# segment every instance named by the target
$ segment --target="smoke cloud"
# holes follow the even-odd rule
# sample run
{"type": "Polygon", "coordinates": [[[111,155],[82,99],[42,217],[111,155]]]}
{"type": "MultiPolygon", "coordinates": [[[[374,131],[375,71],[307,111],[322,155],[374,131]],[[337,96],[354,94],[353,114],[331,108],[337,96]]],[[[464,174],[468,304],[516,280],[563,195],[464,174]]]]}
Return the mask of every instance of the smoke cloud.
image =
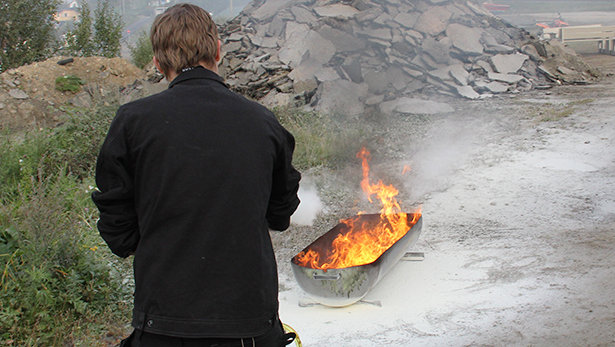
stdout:
{"type": "Polygon", "coordinates": [[[472,151],[476,146],[475,142],[478,129],[471,124],[450,121],[443,124],[438,124],[429,131],[421,146],[413,157],[411,165],[412,172],[405,184],[406,190],[410,192],[410,202],[420,202],[431,192],[447,189],[449,179],[464,163],[472,151]]]}
{"type": "Polygon", "coordinates": [[[294,214],[291,217],[291,223],[306,226],[312,226],[314,221],[323,208],[323,204],[317,193],[316,187],[308,182],[309,183],[302,183],[298,192],[298,195],[301,202],[294,214]]]}

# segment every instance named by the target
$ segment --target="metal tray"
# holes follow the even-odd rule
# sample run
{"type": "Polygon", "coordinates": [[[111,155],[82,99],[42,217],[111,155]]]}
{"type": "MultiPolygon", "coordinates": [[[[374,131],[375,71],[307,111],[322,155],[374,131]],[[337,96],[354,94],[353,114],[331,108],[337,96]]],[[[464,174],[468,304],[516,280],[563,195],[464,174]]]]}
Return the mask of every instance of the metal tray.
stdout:
{"type": "MultiPolygon", "coordinates": [[[[362,299],[386,274],[416,243],[420,235],[422,227],[422,216],[419,216],[415,224],[410,226],[406,234],[385,251],[381,256],[371,263],[363,265],[350,267],[324,270],[311,268],[299,265],[295,256],[291,260],[291,267],[294,275],[299,285],[312,299],[325,306],[340,307],[351,305],[362,299]]],[[[307,251],[311,249],[321,251],[331,247],[332,241],[341,233],[347,229],[346,224],[340,223],[309,245],[302,251],[307,251]]],[[[380,214],[365,214],[353,218],[359,218],[359,223],[381,220],[380,214]]],[[[411,213],[407,220],[412,220],[411,213]]]]}

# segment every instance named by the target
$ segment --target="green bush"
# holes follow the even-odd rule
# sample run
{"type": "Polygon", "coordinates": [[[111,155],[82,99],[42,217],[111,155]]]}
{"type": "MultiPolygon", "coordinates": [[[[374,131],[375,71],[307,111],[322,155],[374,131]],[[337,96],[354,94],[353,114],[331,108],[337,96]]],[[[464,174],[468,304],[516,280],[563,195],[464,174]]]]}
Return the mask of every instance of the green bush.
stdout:
{"type": "Polygon", "coordinates": [[[55,79],[55,88],[61,92],[65,92],[69,91],[75,93],[79,92],[81,84],[82,85],[86,83],[78,77],[73,75],[69,75],[65,76],[61,76],[55,79]]]}
{"type": "Polygon", "coordinates": [[[153,55],[153,51],[151,41],[147,33],[143,31],[138,38],[136,42],[135,46],[130,45],[129,48],[131,53],[132,63],[136,66],[142,69],[148,64],[152,61],[153,55]]]}
{"type": "Polygon", "coordinates": [[[112,255],[98,234],[96,227],[97,211],[90,197],[94,184],[93,173],[96,156],[114,112],[113,107],[86,111],[74,110],[65,124],[58,128],[32,132],[19,137],[6,133],[0,145],[0,244],[0,345],[15,346],[62,346],[79,344],[91,346],[102,344],[102,337],[117,325],[128,321],[130,314],[130,286],[123,283],[129,283],[129,264],[112,255]]]}

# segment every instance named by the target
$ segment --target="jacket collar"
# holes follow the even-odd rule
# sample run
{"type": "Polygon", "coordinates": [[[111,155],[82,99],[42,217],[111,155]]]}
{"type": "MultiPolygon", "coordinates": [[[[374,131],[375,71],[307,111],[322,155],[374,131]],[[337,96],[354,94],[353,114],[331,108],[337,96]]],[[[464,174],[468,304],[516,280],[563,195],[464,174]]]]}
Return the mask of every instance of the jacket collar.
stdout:
{"type": "Polygon", "coordinates": [[[178,84],[189,80],[196,79],[208,79],[216,81],[228,88],[228,87],[224,82],[220,76],[214,72],[208,69],[199,66],[185,71],[180,73],[169,85],[169,89],[178,84]]]}

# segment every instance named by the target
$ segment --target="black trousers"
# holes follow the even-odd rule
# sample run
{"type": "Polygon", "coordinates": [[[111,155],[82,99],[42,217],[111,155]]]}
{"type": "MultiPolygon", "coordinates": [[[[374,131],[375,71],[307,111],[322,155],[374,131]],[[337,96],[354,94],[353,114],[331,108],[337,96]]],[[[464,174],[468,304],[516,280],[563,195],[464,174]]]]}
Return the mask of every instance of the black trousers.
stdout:
{"type": "Polygon", "coordinates": [[[287,345],[293,341],[295,337],[294,333],[285,334],[285,333],[279,320],[277,325],[267,333],[257,337],[249,338],[183,338],[154,334],[135,329],[131,335],[120,344],[120,347],[282,347],[287,345]]]}

